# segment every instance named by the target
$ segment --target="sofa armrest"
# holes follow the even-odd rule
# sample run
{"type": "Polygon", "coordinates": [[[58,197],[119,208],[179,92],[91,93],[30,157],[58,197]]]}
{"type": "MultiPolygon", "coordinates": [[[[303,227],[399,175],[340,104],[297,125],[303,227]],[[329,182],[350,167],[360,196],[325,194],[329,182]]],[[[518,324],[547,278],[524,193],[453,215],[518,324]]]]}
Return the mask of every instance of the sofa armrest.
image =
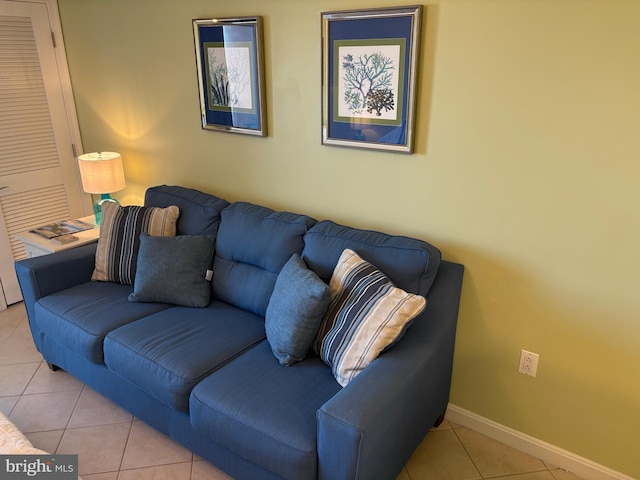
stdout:
{"type": "Polygon", "coordinates": [[[446,409],[449,397],[456,328],[464,266],[443,261],[428,297],[428,306],[397,345],[380,356],[335,396],[323,405],[317,413],[318,433],[319,478],[324,480],[349,479],[395,479],[426,434],[446,409]]]}
{"type": "Polygon", "coordinates": [[[41,298],[56,292],[90,281],[95,263],[95,253],[98,245],[94,243],[48,255],[21,260],[15,263],[15,268],[32,331],[34,327],[34,305],[41,298]]]}

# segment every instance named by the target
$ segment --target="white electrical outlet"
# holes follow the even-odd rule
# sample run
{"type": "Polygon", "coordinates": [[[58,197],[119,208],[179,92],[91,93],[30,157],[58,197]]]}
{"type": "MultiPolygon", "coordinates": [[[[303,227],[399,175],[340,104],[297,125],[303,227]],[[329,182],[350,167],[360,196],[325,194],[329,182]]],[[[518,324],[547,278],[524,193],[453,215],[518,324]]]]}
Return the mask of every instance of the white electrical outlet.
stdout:
{"type": "Polygon", "coordinates": [[[534,377],[536,376],[539,358],[539,354],[531,352],[525,350],[521,350],[519,366],[518,372],[534,377]]]}

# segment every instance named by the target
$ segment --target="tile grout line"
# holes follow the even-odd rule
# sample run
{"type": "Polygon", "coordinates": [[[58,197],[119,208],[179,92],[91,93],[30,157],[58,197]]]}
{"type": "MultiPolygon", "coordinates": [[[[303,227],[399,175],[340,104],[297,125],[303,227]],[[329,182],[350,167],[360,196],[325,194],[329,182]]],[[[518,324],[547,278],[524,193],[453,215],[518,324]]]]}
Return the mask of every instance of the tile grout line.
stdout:
{"type": "Polygon", "coordinates": [[[462,440],[456,432],[457,428],[469,428],[464,426],[456,427],[451,426],[451,428],[462,447],[469,458],[478,472],[482,480],[498,480],[504,478],[509,478],[515,475],[522,475],[538,473],[547,472],[551,475],[551,479],[555,480],[556,478],[551,469],[546,463],[539,459],[543,465],[544,468],[540,470],[535,470],[517,473],[511,473],[502,475],[488,476],[483,475],[473,459],[473,458],[467,449],[462,440]]]}
{"type": "MultiPolygon", "coordinates": [[[[482,473],[478,467],[478,466],[457,433],[456,429],[452,424],[451,428],[456,438],[463,449],[465,453],[473,465],[481,479],[485,479],[484,475],[482,473]]],[[[463,428],[465,427],[461,427],[459,428],[463,428]]]]}
{"type": "Polygon", "coordinates": [[[192,451],[192,457],[190,469],[189,479],[192,480],[194,475],[195,461],[195,453],[194,455],[192,451]]]}
{"type": "Polygon", "coordinates": [[[136,416],[132,415],[131,417],[128,434],[127,435],[127,439],[125,443],[117,473],[116,479],[120,479],[120,474],[122,470],[124,459],[131,436],[132,431],[136,416]]]}
{"type": "MultiPolygon", "coordinates": [[[[25,392],[28,387],[37,373],[38,369],[39,369],[40,363],[38,363],[38,366],[29,380],[26,384],[26,385],[19,395],[11,395],[13,396],[17,396],[18,398],[7,415],[6,415],[8,419],[15,409],[17,405],[25,394],[25,392]]],[[[5,366],[11,366],[16,364],[9,364],[7,365],[2,365],[5,366]]],[[[37,363],[35,362],[30,362],[33,363],[37,363]]]]}
{"type": "Polygon", "coordinates": [[[69,425],[78,407],[81,398],[86,388],[86,384],[84,384],[82,390],[81,388],[80,393],[77,398],[73,409],[65,427],[63,435],[63,437],[65,432],[69,429],[69,425]]]}
{"type": "MultiPolygon", "coordinates": [[[[80,393],[77,398],[73,409],[69,418],[58,441],[54,451],[56,454],[59,449],[63,439],[69,429],[69,424],[76,410],[77,410],[78,404],[86,386],[87,385],[83,385],[83,387],[80,391],[80,393]]],[[[42,363],[46,363],[43,358],[41,365],[42,367],[42,363]]]]}

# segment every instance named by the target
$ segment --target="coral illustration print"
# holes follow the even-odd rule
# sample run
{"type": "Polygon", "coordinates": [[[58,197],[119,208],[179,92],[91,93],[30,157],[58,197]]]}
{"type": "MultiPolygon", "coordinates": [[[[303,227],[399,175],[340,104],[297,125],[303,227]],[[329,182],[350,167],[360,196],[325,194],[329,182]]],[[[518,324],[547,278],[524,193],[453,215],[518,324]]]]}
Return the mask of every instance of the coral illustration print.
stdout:
{"type": "Polygon", "coordinates": [[[397,116],[398,87],[400,51],[400,45],[346,45],[338,47],[339,75],[339,83],[341,90],[338,99],[338,115],[342,117],[379,119],[380,120],[395,120],[397,116]]]}
{"type": "Polygon", "coordinates": [[[207,46],[207,55],[209,79],[209,108],[230,108],[253,109],[251,82],[251,60],[249,47],[241,46],[236,47],[222,46],[207,46]]]}

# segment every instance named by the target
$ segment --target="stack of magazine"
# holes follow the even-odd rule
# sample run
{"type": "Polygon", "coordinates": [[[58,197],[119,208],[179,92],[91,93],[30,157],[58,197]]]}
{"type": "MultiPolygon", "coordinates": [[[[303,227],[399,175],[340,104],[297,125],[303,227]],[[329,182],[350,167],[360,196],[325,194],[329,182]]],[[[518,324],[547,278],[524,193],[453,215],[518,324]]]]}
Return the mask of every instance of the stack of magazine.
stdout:
{"type": "Polygon", "coordinates": [[[94,228],[94,225],[75,219],[77,220],[66,220],[39,227],[29,231],[31,232],[40,235],[57,243],[67,243],[79,239],[73,234],[76,233],[94,228]]]}

